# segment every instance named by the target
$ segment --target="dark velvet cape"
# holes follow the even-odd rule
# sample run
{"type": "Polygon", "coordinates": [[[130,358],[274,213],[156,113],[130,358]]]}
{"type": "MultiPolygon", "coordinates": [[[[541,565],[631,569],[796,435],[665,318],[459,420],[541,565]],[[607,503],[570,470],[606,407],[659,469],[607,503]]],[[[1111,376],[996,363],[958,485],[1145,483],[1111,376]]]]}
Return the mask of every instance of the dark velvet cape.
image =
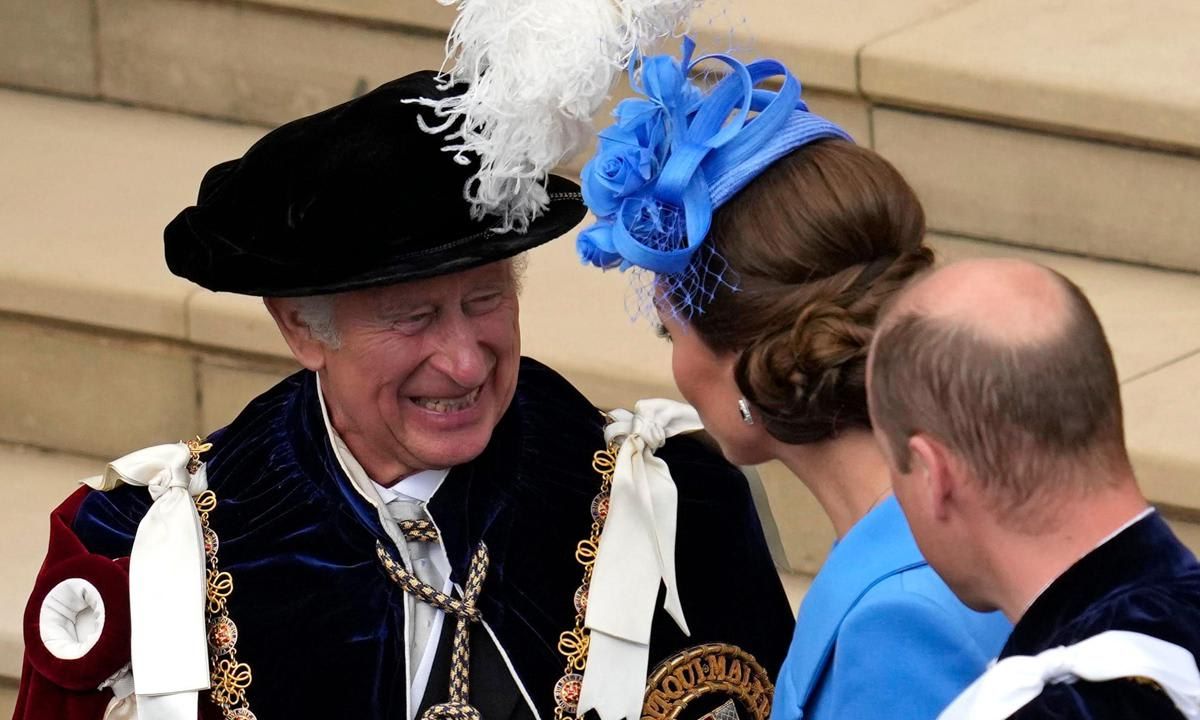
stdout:
{"type": "MultiPolygon", "coordinates": [[[[1050,585],[1017,623],[1000,656],[1032,655],[1056,646],[1071,645],[1110,629],[1138,632],[1177,644],[1200,658],[1200,562],[1182,545],[1159,515],[1153,512],[1088,554],[1050,585]]],[[[1013,719],[1164,720],[1182,717],[1164,693],[1143,683],[1125,679],[1099,683],[1050,684],[1037,699],[1013,715],[1013,719]]]]}
{"type": "MultiPolygon", "coordinates": [[[[228,611],[239,628],[238,657],[254,669],[249,704],[260,720],[333,717],[360,720],[399,720],[406,717],[403,592],[387,578],[374,554],[377,540],[391,547],[374,508],[353,487],[337,463],[324,427],[314,374],[301,371],[253,401],[232,424],[209,437],[214,447],[207,455],[209,485],[220,501],[209,522],[220,538],[219,563],[235,580],[228,611]]],[[[532,717],[520,689],[508,671],[505,654],[542,720],[554,718],[554,688],[566,664],[557,647],[560,634],[574,626],[574,595],[583,573],[575,557],[576,544],[591,532],[591,504],[601,482],[592,467],[592,454],[603,446],[603,416],[566,381],[546,367],[525,358],[515,399],[480,457],[451,471],[428,508],[443,534],[454,581],[463,586],[470,556],[480,539],[487,543],[493,560],[480,599],[481,614],[504,650],[500,653],[479,624],[472,629],[471,701],[487,720],[532,717]]],[[[651,667],[680,650],[708,642],[732,643],[755,655],[773,678],[785,655],[793,621],[743,475],[695,438],[678,437],[661,449],[679,489],[677,576],[692,637],[685,637],[659,606],[651,639],[651,667]]],[[[144,488],[123,487],[108,493],[89,492],[74,519],[74,531],[90,551],[113,559],[127,556],[150,497],[144,488]]],[[[442,643],[422,706],[447,700],[449,642],[442,643]]],[[[25,696],[21,704],[36,718],[39,699],[25,696]]]]}

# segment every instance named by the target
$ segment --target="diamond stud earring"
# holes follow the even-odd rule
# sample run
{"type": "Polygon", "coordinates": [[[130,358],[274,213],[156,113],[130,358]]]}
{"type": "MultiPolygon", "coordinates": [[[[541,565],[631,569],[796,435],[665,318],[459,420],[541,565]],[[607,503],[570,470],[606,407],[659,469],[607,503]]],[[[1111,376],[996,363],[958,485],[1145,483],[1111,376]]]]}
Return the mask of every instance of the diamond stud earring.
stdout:
{"type": "Polygon", "coordinates": [[[752,415],[748,401],[744,398],[740,398],[738,401],[738,408],[744,423],[748,425],[753,425],[755,421],[752,415]]]}

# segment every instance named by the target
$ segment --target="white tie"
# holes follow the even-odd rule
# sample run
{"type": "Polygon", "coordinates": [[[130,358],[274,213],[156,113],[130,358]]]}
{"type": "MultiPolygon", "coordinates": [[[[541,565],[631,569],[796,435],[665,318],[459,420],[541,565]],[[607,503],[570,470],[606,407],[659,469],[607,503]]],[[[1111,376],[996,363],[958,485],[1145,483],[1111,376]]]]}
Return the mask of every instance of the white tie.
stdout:
{"type": "Polygon", "coordinates": [[[192,475],[187,468],[193,454],[185,443],[149,447],[111,462],[103,475],[82,481],[96,490],[108,491],[123,484],[147,487],[154,502],[138,525],[130,557],[131,662],[140,720],[171,720],[196,716],[199,691],[210,687],[205,620],[206,581],[202,529],[192,498],[208,489],[204,464],[192,475]]]}
{"type": "MultiPolygon", "coordinates": [[[[409,620],[413,629],[410,667],[408,674],[411,682],[423,656],[435,619],[441,611],[427,603],[418,601],[413,604],[413,617],[409,620]]],[[[441,591],[445,581],[431,557],[436,543],[407,540],[407,554],[412,566],[409,570],[421,581],[441,591]]],[[[386,507],[390,515],[399,522],[409,520],[429,521],[430,517],[424,507],[419,501],[397,497],[387,502],[386,507]]]]}
{"type": "Polygon", "coordinates": [[[606,441],[620,443],[612,482],[609,510],[599,545],[589,592],[585,623],[591,634],[577,715],[594,708],[602,720],[640,719],[648,668],[650,635],[654,606],[660,583],[667,589],[663,607],[685,634],[690,634],[683,613],[675,577],[675,550],[677,491],[666,463],[653,455],[671,436],[703,428],[693,407],[670,400],[651,399],[637,402],[633,413],[623,410],[612,411],[614,421],[605,429],[606,441]]]}
{"type": "Polygon", "coordinates": [[[1052,648],[1034,656],[1012,656],[998,662],[970,686],[940,715],[938,720],[1004,720],[1037,697],[1047,684],[1068,683],[1078,680],[1100,682],[1133,677],[1147,678],[1160,686],[1187,720],[1200,720],[1200,676],[1195,657],[1184,648],[1144,634],[1124,631],[1107,631],[1070,646],[1052,648]]]}

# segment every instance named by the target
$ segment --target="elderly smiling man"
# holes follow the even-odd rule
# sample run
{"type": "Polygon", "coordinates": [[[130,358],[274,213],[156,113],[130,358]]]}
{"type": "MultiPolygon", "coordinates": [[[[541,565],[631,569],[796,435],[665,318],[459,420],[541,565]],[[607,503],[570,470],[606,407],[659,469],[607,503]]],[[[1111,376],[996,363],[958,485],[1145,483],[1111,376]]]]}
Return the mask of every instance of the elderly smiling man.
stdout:
{"type": "Polygon", "coordinates": [[[475,169],[442,149],[448,140],[420,130],[415,99],[444,95],[431,73],[417,73],[269,133],[241,158],[215,166],[202,181],[197,205],[186,209],[166,228],[166,256],[172,271],[212,290],[261,295],[303,370],[252,401],[228,426],[199,441],[150,447],[120,459],[54,511],[50,549],[26,614],[26,662],[16,718],[352,718],[356,720],[563,718],[576,714],[581,687],[596,697],[621,696],[603,717],[686,714],[763,719],[769,710],[770,680],[786,650],[792,620],[742,476],[693,438],[663,440],[691,423],[654,425],[655,404],[641,415],[617,414],[611,423],[553,370],[520,356],[518,297],[521,252],[571,230],[585,212],[576,186],[558,177],[548,178],[548,208],[524,232],[492,233],[495,218],[473,219],[463,190],[475,169]],[[624,490],[649,502],[657,523],[629,522],[610,538],[624,490]],[[666,460],[676,484],[662,483],[666,460]],[[659,669],[647,690],[647,667],[659,669]]]}

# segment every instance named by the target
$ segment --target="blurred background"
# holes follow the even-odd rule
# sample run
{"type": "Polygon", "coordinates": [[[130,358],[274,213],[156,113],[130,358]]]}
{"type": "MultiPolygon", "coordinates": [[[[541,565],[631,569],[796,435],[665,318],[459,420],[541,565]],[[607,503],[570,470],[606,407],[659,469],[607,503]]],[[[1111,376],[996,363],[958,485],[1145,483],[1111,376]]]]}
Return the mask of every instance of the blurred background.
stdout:
{"type": "MultiPolygon", "coordinates": [[[[200,177],[212,164],[241,154],[266,128],[353,97],[391,78],[442,63],[444,37],[454,13],[432,0],[0,0],[0,478],[0,716],[7,717],[20,667],[24,602],[45,549],[48,512],[85,476],[100,473],[104,462],[140,447],[203,434],[226,423],[244,403],[295,368],[258,300],[210,294],[168,274],[161,257],[161,227],[194,199],[200,177]]],[[[1064,272],[1087,291],[1106,325],[1122,377],[1128,441],[1143,486],[1194,550],[1200,542],[1200,1],[1176,0],[712,0],[692,27],[702,49],[779,57],[802,79],[809,104],[897,164],[926,205],[932,243],[943,258],[996,255],[1028,257],[1064,272]]],[[[601,406],[628,406],[640,396],[677,396],[670,377],[669,347],[624,311],[628,279],[581,268],[569,236],[532,252],[522,305],[524,350],[562,371],[601,406]]],[[[828,522],[802,486],[782,468],[762,466],[751,479],[780,570],[795,603],[833,541],[828,522]]]]}

